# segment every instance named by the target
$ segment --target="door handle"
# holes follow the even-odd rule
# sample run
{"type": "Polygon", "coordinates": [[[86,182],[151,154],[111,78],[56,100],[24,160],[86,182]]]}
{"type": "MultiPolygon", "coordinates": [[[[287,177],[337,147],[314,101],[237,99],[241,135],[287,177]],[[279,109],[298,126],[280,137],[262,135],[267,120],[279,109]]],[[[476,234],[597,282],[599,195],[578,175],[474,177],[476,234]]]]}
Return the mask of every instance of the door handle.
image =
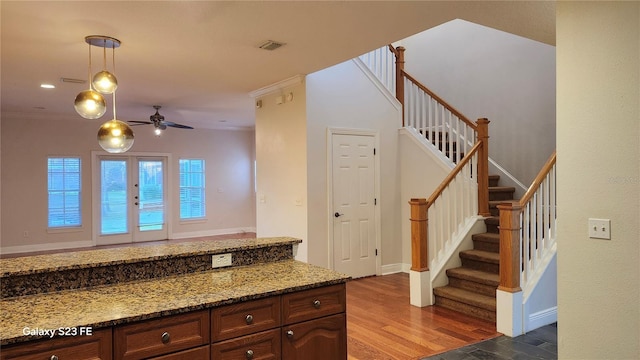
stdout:
{"type": "Polygon", "coordinates": [[[334,217],[338,218],[339,217],[343,215],[345,215],[338,212],[335,212],[334,215],[334,217]]]}

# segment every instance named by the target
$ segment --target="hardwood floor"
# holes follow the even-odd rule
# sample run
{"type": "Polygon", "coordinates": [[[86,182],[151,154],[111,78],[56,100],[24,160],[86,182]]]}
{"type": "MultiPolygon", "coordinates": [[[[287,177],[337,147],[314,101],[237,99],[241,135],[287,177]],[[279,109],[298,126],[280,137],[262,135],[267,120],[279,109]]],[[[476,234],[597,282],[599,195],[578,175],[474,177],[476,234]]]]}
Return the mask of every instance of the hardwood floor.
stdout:
{"type": "Polygon", "coordinates": [[[399,360],[420,359],[502,335],[496,332],[494,323],[473,318],[451,310],[432,306],[421,308],[411,306],[409,302],[409,275],[400,273],[391,275],[358,279],[350,281],[347,285],[347,314],[348,360],[399,360]]]}

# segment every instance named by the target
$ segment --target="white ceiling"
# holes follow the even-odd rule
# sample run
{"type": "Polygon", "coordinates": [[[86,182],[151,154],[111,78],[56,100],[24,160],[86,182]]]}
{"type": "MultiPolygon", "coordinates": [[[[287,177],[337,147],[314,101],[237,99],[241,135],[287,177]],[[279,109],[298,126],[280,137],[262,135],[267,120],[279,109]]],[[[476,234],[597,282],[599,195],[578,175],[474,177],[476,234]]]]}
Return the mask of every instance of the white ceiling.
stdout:
{"type": "MultiPolygon", "coordinates": [[[[86,122],[74,111],[73,101],[77,93],[88,88],[87,84],[61,83],[60,78],[88,79],[88,46],[84,41],[86,35],[107,35],[121,40],[122,46],[115,50],[116,70],[119,86],[117,93],[117,117],[121,120],[147,120],[154,111],[152,105],[162,105],[161,113],[167,120],[202,128],[252,127],[254,123],[254,100],[249,96],[250,92],[299,74],[309,74],[456,18],[460,18],[554,45],[555,41],[555,3],[538,1],[441,1],[168,1],[2,1],[0,5],[1,25],[1,109],[3,117],[16,112],[49,119],[73,117],[86,122]],[[271,52],[257,48],[265,39],[287,43],[279,49],[271,52]],[[57,85],[53,90],[40,89],[41,82],[57,85]]],[[[102,48],[92,47],[93,73],[102,68],[102,48]]],[[[105,121],[113,117],[110,109],[100,121],[105,121]]],[[[112,100],[106,97],[109,109],[112,100]]]]}

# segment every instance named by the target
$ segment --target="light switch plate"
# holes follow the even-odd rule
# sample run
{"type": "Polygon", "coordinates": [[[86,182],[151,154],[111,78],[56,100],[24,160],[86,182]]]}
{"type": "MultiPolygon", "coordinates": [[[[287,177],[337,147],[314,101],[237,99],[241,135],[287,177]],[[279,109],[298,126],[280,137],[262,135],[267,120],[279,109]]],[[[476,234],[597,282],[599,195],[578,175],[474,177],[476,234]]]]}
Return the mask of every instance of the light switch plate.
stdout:
{"type": "Polygon", "coordinates": [[[212,268],[216,268],[230,266],[232,265],[232,255],[231,253],[227,253],[225,254],[220,254],[212,255],[212,268]]]}
{"type": "Polygon", "coordinates": [[[589,237],[597,239],[604,239],[611,240],[610,229],[610,219],[603,219],[589,218],[589,237]]]}

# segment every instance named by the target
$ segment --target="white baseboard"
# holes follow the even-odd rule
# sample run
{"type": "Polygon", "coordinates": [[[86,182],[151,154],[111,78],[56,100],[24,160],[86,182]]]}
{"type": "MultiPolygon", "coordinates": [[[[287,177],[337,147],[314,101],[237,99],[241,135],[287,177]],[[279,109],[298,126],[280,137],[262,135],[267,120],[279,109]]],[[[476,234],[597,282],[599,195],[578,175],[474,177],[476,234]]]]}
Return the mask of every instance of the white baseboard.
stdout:
{"type": "Polygon", "coordinates": [[[529,314],[527,323],[525,326],[525,333],[547,325],[557,322],[557,306],[554,307],[540,311],[535,313],[529,314]]]}
{"type": "Polygon", "coordinates": [[[0,249],[0,253],[5,254],[12,254],[45,251],[60,250],[91,247],[95,244],[90,240],[85,241],[79,241],[67,242],[53,243],[35,244],[14,246],[2,247],[0,249]]]}
{"type": "Polygon", "coordinates": [[[214,229],[212,230],[198,231],[190,232],[174,233],[170,235],[170,239],[181,239],[198,237],[211,236],[233,234],[237,234],[251,232],[256,233],[256,227],[242,227],[240,228],[214,229]]]}
{"type": "Polygon", "coordinates": [[[409,273],[410,267],[411,266],[407,264],[398,263],[394,264],[383,265],[381,269],[382,274],[380,275],[388,275],[398,273],[409,273]]]}

